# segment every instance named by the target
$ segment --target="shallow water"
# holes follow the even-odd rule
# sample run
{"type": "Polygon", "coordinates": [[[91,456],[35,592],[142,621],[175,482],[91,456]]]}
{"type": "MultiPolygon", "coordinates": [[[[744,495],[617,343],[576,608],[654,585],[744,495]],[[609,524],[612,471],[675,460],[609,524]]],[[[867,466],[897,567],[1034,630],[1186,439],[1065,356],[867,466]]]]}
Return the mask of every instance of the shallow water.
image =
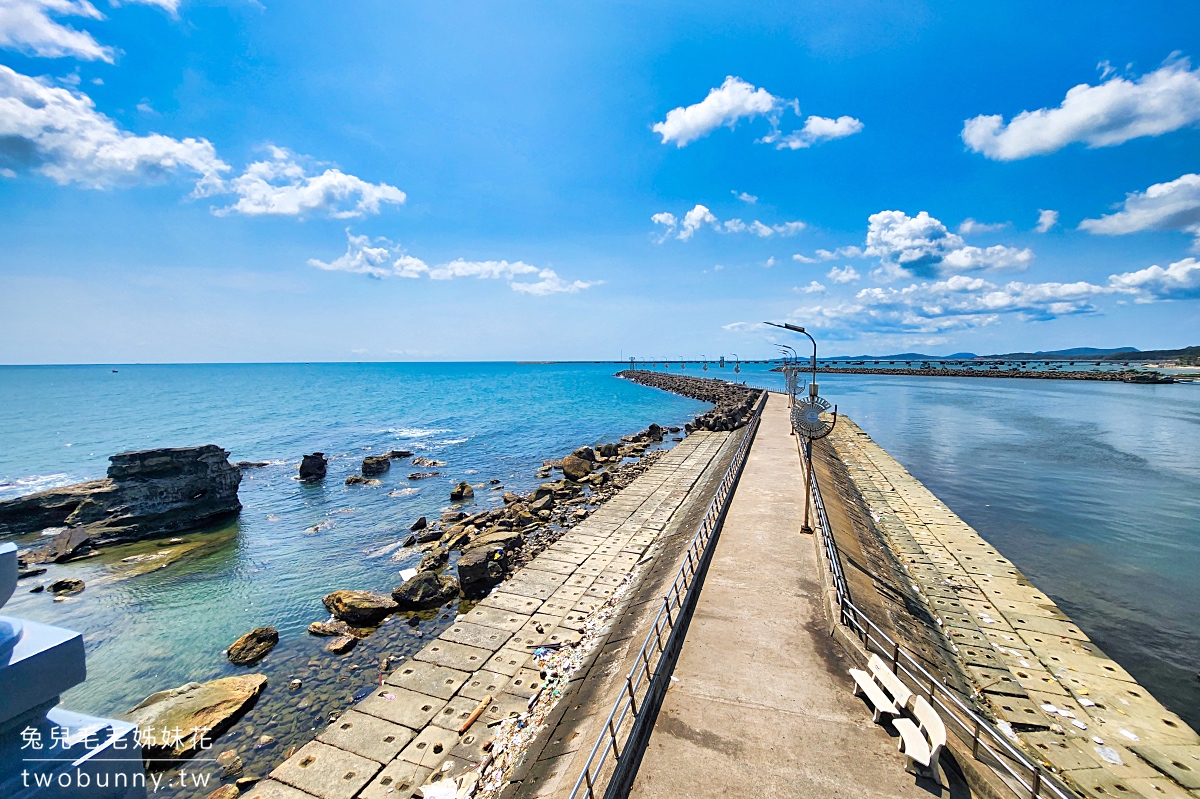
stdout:
{"type": "MultiPolygon", "coordinates": [[[[270,460],[267,468],[247,471],[240,493],[245,508],[237,521],[218,531],[184,537],[197,547],[161,570],[114,581],[121,558],[173,547],[147,542],[104,552],[102,557],[54,568],[53,576],[81,576],[90,587],[64,604],[19,590],[5,612],[80,630],[88,645],[89,680],[63,697],[73,710],[120,713],[155,690],[239,672],[221,654],[238,635],[266,623],[279,628],[282,643],[256,668],[271,678],[264,699],[222,743],[252,741],[267,731],[279,743],[247,758],[247,773],[263,773],[292,741],[302,741],[378,677],[380,659],[414,652],[440,625],[430,614],[414,628],[398,618],[343,659],[325,655],[304,627],[325,615],[319,598],[334,588],[391,588],[416,557],[407,550],[380,551],[402,540],[415,517],[440,513],[452,483],[500,478],[509,489],[529,490],[540,462],[584,444],[613,440],[653,422],[679,424],[708,406],[612,378],[613,365],[418,364],[0,367],[0,498],[103,475],[109,454],[142,447],[216,443],[231,450],[231,460],[270,460]],[[378,488],[344,486],[364,455],[403,447],[448,463],[441,478],[409,482],[407,461],[397,462],[378,488]],[[325,484],[308,487],[293,480],[301,454],[318,449],[332,456],[325,484]],[[305,683],[294,695],[286,687],[293,676],[305,683]]],[[[1044,589],[1108,652],[1194,727],[1200,724],[1200,449],[1200,385],[1132,386],[1123,384],[993,379],[822,375],[822,392],[1044,589]]],[[[752,365],[738,376],[782,386],[782,377],[752,365]]],[[[498,492],[478,491],[479,504],[499,503],[498,492]]],[[[690,366],[686,374],[733,376],[713,366],[706,374],[690,366]]]]}

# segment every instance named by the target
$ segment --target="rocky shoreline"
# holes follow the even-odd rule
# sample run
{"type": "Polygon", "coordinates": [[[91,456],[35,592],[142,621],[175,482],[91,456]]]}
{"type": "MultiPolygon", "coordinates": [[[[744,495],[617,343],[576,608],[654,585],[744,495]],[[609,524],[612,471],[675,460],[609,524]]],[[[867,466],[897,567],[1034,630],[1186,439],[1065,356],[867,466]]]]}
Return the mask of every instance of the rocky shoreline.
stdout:
{"type": "Polygon", "coordinates": [[[48,545],[21,554],[20,561],[23,567],[90,556],[99,547],[194,531],[236,516],[242,507],[237,495],[242,476],[241,468],[229,462],[227,451],[213,444],[192,447],[166,448],[127,452],[111,456],[106,478],[56,488],[0,502],[0,537],[25,535],[60,528],[48,545]]]}
{"type": "Polygon", "coordinates": [[[761,390],[720,379],[697,378],[674,374],[644,370],[625,370],[617,373],[617,377],[698,400],[713,403],[716,407],[698,417],[685,428],[689,431],[693,429],[721,432],[738,429],[746,424],[761,390]]]}

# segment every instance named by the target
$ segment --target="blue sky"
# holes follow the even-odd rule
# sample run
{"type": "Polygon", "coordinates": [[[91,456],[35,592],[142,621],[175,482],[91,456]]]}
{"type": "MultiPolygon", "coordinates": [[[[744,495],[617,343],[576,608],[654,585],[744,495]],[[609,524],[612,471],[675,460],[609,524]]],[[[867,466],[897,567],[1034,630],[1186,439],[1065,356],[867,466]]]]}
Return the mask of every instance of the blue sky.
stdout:
{"type": "Polygon", "coordinates": [[[784,319],[812,327],[829,354],[974,351],[981,353],[1080,346],[1172,347],[1200,343],[1200,45],[1200,8],[1187,3],[936,4],[877,2],[758,4],[466,4],[249,2],[0,0],[0,362],[551,359],[773,354],[777,335],[757,323],[784,319]]]}

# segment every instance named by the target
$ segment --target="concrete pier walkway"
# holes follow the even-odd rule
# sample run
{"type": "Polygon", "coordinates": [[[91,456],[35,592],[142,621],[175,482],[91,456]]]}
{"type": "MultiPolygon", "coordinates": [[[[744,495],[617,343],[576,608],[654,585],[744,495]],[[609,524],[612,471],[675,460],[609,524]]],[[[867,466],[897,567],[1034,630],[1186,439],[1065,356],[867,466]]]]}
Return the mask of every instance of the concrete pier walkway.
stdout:
{"type": "Polygon", "coordinates": [[[778,797],[931,797],[940,788],[905,771],[905,761],[888,731],[874,723],[864,703],[851,695],[853,687],[839,649],[826,632],[817,555],[812,536],[800,533],[805,486],[795,438],[791,437],[786,398],[772,394],[732,503],[672,680],[656,722],[631,795],[637,799],[731,796],[778,797]]]}

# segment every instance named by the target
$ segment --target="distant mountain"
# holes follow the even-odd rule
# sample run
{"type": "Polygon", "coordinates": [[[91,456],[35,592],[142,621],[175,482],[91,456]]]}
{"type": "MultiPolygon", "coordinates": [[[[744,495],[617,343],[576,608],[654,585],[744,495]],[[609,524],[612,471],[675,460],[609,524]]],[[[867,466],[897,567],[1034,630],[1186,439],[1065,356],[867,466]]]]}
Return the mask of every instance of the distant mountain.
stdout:
{"type": "Polygon", "coordinates": [[[983,356],[977,356],[984,359],[1021,360],[1033,360],[1058,357],[1093,358],[1098,358],[1126,353],[1139,353],[1139,349],[1132,347],[1109,348],[1109,349],[1086,347],[1073,348],[1053,351],[1021,352],[983,356]]]}
{"type": "Polygon", "coordinates": [[[1136,356],[1129,354],[1125,356],[1109,354],[1101,356],[1100,360],[1131,360],[1135,359],[1141,361],[1183,360],[1193,363],[1200,357],[1200,346],[1191,346],[1186,348],[1167,350],[1136,351],[1136,356]]]}
{"type": "Polygon", "coordinates": [[[946,356],[933,356],[925,354],[909,352],[889,355],[881,355],[836,356],[828,358],[819,358],[823,361],[889,360],[912,361],[923,360],[968,360],[978,357],[973,353],[957,353],[946,356]]]}

